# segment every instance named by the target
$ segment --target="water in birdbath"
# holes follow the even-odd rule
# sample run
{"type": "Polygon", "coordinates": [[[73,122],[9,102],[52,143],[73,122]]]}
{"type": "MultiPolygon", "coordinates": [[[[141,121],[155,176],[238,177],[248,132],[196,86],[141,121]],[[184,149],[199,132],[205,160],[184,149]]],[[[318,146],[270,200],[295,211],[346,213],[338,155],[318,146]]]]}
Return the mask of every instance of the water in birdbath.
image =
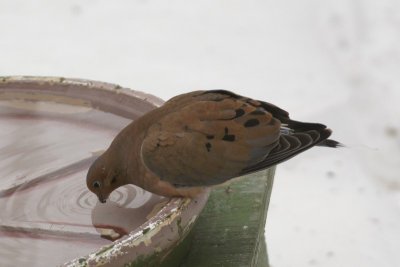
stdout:
{"type": "Polygon", "coordinates": [[[125,186],[112,193],[107,204],[101,204],[93,193],[89,192],[85,183],[87,169],[102,149],[106,148],[120,129],[131,121],[121,117],[85,107],[44,102],[8,101],[0,101],[0,266],[55,266],[69,260],[89,253],[108,243],[125,235],[145,222],[150,213],[157,209],[165,199],[154,195],[134,186],[125,186]]]}

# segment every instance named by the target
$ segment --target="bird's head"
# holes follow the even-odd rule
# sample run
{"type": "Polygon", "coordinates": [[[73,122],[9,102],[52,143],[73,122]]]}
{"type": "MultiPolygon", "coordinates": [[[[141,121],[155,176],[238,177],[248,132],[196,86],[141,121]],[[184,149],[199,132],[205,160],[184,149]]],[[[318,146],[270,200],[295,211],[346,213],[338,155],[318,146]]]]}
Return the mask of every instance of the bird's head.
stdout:
{"type": "Polygon", "coordinates": [[[88,171],[86,180],[88,189],[98,196],[98,198],[101,203],[105,203],[110,194],[117,188],[123,185],[122,180],[120,176],[120,173],[116,167],[109,163],[105,160],[106,156],[104,154],[98,158],[91,166],[88,171]]]}

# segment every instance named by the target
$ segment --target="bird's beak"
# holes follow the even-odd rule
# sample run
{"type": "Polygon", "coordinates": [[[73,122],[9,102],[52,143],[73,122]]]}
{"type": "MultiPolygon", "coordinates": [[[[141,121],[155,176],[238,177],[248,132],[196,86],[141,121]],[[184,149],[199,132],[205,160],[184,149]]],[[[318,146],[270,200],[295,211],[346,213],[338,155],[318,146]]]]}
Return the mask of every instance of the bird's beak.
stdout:
{"type": "Polygon", "coordinates": [[[102,203],[106,203],[107,198],[104,198],[103,195],[100,194],[98,197],[99,201],[102,203]]]}

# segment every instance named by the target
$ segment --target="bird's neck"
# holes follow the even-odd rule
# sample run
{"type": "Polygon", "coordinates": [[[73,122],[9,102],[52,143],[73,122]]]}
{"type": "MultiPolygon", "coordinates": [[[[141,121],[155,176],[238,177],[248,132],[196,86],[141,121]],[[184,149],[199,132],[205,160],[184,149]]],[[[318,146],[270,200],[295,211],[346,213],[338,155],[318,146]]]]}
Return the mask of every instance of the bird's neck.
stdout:
{"type": "Polygon", "coordinates": [[[156,122],[153,118],[159,117],[155,114],[159,111],[156,109],[135,120],[123,129],[115,138],[109,149],[113,156],[112,160],[119,166],[122,173],[125,173],[123,183],[126,184],[135,184],[144,188],[147,188],[146,183],[150,180],[142,175],[140,175],[148,172],[141,158],[141,146],[146,134],[148,128],[156,122]]]}

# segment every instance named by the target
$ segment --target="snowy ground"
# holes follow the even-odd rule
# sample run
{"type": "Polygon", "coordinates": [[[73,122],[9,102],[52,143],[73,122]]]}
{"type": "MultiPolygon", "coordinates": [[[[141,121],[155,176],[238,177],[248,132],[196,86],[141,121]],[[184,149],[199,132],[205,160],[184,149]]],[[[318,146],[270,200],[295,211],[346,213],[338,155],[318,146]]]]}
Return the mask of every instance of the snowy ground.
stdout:
{"type": "Polygon", "coordinates": [[[165,99],[188,90],[223,88],[275,103],[289,110],[294,119],[324,122],[334,130],[334,138],[346,144],[346,148],[336,150],[317,148],[307,152],[278,167],[266,229],[270,264],[275,267],[304,266],[378,266],[385,267],[400,266],[400,31],[400,0],[327,0],[241,1],[235,0],[213,1],[152,1],[148,0],[100,1],[43,0],[39,1],[0,0],[0,75],[47,75],[86,78],[117,83],[154,94],[165,99]]]}

